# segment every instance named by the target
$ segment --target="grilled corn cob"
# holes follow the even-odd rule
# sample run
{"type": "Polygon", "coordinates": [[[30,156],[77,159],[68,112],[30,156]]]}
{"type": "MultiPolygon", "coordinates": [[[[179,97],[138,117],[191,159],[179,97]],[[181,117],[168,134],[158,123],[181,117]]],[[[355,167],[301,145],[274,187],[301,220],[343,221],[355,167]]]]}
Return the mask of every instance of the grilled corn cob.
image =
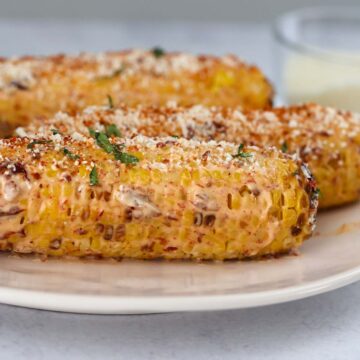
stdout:
{"type": "Polygon", "coordinates": [[[203,140],[214,139],[218,141],[225,140],[230,142],[261,146],[274,146],[290,154],[295,153],[308,164],[315,177],[321,193],[319,207],[324,208],[341,205],[358,199],[360,191],[360,119],[359,115],[311,104],[261,111],[253,111],[242,113],[238,110],[197,106],[187,109],[175,107],[152,108],[154,107],[132,109],[125,107],[117,109],[99,108],[91,107],[75,118],[59,113],[54,119],[36,121],[26,129],[19,129],[17,134],[25,136],[50,136],[55,127],[65,134],[73,134],[77,136],[88,135],[88,126],[101,131],[111,124],[115,124],[123,136],[130,137],[139,133],[148,136],[161,136],[172,135],[203,140]]]}
{"type": "Polygon", "coordinates": [[[255,147],[238,147],[230,143],[213,141],[208,143],[182,139],[138,137],[124,140],[99,136],[78,141],[56,134],[51,138],[43,139],[14,138],[0,141],[0,249],[21,253],[35,253],[54,256],[80,256],[96,255],[107,257],[186,259],[239,259],[287,252],[297,247],[312,234],[317,204],[317,195],[314,182],[305,165],[274,149],[262,150],[255,147]]]}
{"type": "Polygon", "coordinates": [[[196,104],[234,106],[240,106],[244,108],[262,108],[272,103],[272,88],[258,68],[246,64],[234,56],[217,57],[211,56],[198,56],[182,53],[163,53],[158,49],[153,51],[134,50],[93,55],[83,54],[76,56],[28,57],[17,59],[1,60],[0,65],[0,114],[2,134],[8,134],[15,126],[27,124],[33,117],[48,117],[60,110],[74,113],[89,105],[103,105],[107,100],[107,95],[111,95],[115,104],[124,102],[130,105],[145,104],[161,105],[172,99],[185,106],[196,104]]]}

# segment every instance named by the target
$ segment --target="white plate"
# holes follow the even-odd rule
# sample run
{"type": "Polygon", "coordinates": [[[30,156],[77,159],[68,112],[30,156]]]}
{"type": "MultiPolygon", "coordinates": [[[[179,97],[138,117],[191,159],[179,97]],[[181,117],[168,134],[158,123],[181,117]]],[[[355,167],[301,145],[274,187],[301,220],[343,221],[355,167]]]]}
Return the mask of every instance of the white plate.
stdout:
{"type": "Polygon", "coordinates": [[[72,261],[49,260],[45,262],[28,258],[21,258],[2,255],[0,259],[0,302],[10,304],[34,308],[70,312],[105,314],[117,314],[209,310],[252,307],[289,301],[328,291],[345,285],[360,279],[360,204],[322,213],[318,218],[318,235],[308,241],[302,248],[299,256],[289,256],[278,259],[248,262],[203,263],[127,261],[120,262],[72,261]]]}

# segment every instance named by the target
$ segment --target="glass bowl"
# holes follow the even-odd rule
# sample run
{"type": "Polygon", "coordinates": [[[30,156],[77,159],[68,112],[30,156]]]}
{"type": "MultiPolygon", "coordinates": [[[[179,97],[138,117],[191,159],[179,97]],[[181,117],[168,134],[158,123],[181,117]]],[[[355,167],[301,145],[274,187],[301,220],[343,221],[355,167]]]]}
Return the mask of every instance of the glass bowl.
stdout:
{"type": "Polygon", "coordinates": [[[276,56],[276,72],[280,101],[287,104],[300,103],[312,101],[323,105],[336,107],[342,109],[360,111],[360,7],[332,6],[301,9],[284,15],[277,20],[274,27],[274,33],[277,47],[276,56]]]}

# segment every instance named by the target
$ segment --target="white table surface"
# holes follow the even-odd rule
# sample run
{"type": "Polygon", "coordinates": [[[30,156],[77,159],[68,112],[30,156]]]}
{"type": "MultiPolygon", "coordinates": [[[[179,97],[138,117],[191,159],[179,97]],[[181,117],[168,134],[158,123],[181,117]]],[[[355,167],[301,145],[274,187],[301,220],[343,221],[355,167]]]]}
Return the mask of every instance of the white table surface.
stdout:
{"type": "MultiPolygon", "coordinates": [[[[95,316],[55,313],[0,305],[0,359],[130,359],[195,359],[199,360],[232,359],[292,359],[360,359],[360,284],[355,284],[342,289],[300,301],[254,309],[218,312],[186,313],[134,316],[95,316]]],[[[39,54],[65,51],[76,52],[83,50],[97,51],[127,47],[149,47],[160,45],[167,49],[176,49],[198,52],[224,53],[234,52],[261,66],[268,75],[273,78],[273,47],[269,28],[263,25],[237,24],[213,24],[167,23],[137,24],[81,23],[4,21],[0,22],[0,55],[39,54]]]]}

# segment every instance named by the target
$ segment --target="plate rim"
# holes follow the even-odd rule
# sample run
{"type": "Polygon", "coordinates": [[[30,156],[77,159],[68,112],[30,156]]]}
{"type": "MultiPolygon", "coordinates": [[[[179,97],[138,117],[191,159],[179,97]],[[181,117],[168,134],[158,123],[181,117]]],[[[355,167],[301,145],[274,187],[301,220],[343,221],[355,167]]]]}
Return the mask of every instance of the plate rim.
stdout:
{"type": "Polygon", "coordinates": [[[269,290],[252,293],[238,293],[218,295],[213,294],[207,295],[198,295],[178,296],[174,295],[156,296],[122,296],[87,294],[76,294],[47,291],[13,288],[0,286],[0,303],[34,309],[68,313],[108,315],[162,313],[200,311],[211,311],[250,308],[283,303],[306,298],[331,291],[351,284],[360,281],[360,264],[351,269],[324,278],[298,285],[290,286],[275,290],[269,290]]]}

